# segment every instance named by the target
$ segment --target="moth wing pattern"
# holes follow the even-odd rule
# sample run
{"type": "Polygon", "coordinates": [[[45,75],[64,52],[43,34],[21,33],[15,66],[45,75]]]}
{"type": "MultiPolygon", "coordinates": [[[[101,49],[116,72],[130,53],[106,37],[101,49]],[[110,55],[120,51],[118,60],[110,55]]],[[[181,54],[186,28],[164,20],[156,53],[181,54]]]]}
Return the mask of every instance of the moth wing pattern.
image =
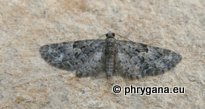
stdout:
{"type": "Polygon", "coordinates": [[[42,58],[51,65],[65,70],[76,70],[76,75],[78,76],[82,76],[97,75],[96,73],[103,70],[104,66],[104,50],[105,44],[104,40],[78,40],[80,41],[69,42],[57,43],[55,44],[45,45],[40,48],[40,53],[42,58]]]}
{"type": "Polygon", "coordinates": [[[182,58],[181,55],[174,52],[173,51],[157,47],[148,46],[148,45],[140,43],[135,43],[131,41],[122,41],[118,40],[117,42],[117,46],[118,52],[116,58],[116,63],[117,63],[116,67],[117,72],[118,72],[122,75],[131,78],[141,78],[147,76],[151,76],[161,74],[170,69],[176,66],[177,62],[178,64],[182,58]]]}

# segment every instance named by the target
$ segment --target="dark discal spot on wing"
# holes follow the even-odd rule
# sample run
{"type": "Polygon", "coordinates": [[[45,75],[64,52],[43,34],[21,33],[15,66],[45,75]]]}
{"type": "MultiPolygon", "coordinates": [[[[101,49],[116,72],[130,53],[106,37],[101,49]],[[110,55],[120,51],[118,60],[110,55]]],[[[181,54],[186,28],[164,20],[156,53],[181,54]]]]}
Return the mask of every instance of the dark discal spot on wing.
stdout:
{"type": "Polygon", "coordinates": [[[124,53],[128,53],[128,55],[132,55],[137,54],[141,52],[148,52],[148,50],[147,45],[139,43],[136,44],[136,43],[129,41],[118,41],[119,52],[124,53]],[[133,52],[130,52],[131,51],[133,52]]]}

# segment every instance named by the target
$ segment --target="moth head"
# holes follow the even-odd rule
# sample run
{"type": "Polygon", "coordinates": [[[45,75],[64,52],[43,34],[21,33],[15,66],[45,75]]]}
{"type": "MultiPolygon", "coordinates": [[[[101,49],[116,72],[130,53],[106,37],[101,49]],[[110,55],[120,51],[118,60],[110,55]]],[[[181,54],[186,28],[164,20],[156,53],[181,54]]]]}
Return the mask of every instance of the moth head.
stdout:
{"type": "Polygon", "coordinates": [[[106,35],[107,38],[114,38],[115,37],[115,33],[112,32],[108,32],[106,35]]]}

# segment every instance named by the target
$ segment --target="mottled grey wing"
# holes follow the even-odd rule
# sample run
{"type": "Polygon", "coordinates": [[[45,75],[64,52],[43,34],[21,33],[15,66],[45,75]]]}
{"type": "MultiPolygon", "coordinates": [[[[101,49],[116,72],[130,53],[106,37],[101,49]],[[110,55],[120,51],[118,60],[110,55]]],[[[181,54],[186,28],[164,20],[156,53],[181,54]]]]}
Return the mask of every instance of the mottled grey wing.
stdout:
{"type": "Polygon", "coordinates": [[[132,78],[139,78],[150,75],[156,75],[161,74],[170,69],[176,66],[177,62],[178,64],[182,58],[181,55],[169,50],[156,47],[154,47],[139,43],[135,43],[131,41],[119,41],[118,39],[117,44],[118,51],[116,60],[117,66],[116,64],[117,70],[117,72],[119,72],[124,76],[126,76],[132,78]]]}
{"type": "Polygon", "coordinates": [[[45,45],[40,48],[40,53],[42,58],[50,64],[55,67],[67,70],[76,70],[76,75],[79,76],[84,76],[93,75],[97,73],[103,69],[104,54],[104,50],[105,44],[104,40],[80,40],[82,41],[68,42],[59,43],[57,44],[45,45]]]}

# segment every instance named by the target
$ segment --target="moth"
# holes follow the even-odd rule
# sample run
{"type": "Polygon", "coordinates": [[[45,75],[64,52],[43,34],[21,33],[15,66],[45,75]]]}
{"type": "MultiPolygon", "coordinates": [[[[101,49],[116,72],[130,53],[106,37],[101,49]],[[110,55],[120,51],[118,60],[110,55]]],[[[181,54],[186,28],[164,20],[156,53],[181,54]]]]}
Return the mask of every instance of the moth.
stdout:
{"type": "Polygon", "coordinates": [[[108,78],[114,75],[118,75],[132,79],[145,77],[146,76],[152,76],[162,74],[167,71],[174,67],[181,61],[182,57],[181,55],[177,53],[170,50],[152,46],[140,43],[136,43],[132,41],[120,40],[116,40],[114,32],[109,32],[105,35],[107,39],[102,39],[82,40],[67,42],[58,43],[47,45],[42,46],[40,49],[40,53],[42,58],[51,65],[65,70],[71,71],[75,70],[76,76],[80,77],[93,76],[97,76],[101,72],[105,72],[107,77],[108,78]]]}

